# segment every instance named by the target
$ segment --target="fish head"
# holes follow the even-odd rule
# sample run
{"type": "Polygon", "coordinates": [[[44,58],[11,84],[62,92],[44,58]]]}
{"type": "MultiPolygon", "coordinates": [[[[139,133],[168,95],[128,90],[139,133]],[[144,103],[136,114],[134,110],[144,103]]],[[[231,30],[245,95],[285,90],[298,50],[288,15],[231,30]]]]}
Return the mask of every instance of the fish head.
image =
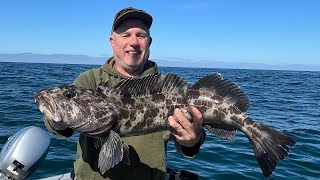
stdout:
{"type": "Polygon", "coordinates": [[[74,85],[63,85],[57,87],[45,89],[41,90],[37,93],[34,96],[35,101],[41,112],[45,115],[47,119],[57,122],[61,124],[69,126],[70,124],[74,124],[90,117],[91,112],[94,110],[91,102],[97,97],[97,92],[89,89],[78,87],[74,85]]]}

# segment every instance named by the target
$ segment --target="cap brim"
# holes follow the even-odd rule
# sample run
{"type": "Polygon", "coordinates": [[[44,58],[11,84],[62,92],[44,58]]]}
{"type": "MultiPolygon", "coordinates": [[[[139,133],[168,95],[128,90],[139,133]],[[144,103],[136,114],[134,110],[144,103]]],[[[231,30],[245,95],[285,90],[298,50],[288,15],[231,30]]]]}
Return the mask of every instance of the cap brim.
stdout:
{"type": "Polygon", "coordinates": [[[114,31],[117,27],[119,24],[128,19],[139,19],[143,21],[146,26],[150,29],[153,20],[151,16],[143,11],[129,11],[120,16],[113,24],[112,30],[114,31]]]}

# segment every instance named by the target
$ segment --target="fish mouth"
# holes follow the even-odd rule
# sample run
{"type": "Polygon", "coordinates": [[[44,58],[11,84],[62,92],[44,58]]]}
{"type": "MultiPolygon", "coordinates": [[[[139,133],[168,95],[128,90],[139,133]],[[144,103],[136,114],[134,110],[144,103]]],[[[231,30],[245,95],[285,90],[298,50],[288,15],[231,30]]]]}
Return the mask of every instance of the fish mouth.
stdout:
{"type": "Polygon", "coordinates": [[[54,101],[49,95],[46,91],[39,91],[34,97],[36,103],[39,108],[40,111],[45,115],[47,119],[53,120],[57,118],[55,118],[56,107],[57,107],[54,101]]]}

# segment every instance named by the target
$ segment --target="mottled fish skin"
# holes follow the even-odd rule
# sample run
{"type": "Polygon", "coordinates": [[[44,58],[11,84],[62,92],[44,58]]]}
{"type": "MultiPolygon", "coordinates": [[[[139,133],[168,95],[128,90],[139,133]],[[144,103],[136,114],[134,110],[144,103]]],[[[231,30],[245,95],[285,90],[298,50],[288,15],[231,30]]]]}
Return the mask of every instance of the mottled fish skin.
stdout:
{"type": "MultiPolygon", "coordinates": [[[[212,74],[204,77],[190,88],[185,81],[175,75],[165,75],[155,74],[146,77],[138,78],[132,78],[128,80],[122,81],[116,87],[110,88],[107,82],[96,90],[92,90],[71,85],[65,85],[39,91],[35,96],[36,102],[40,109],[49,119],[53,120],[84,134],[95,137],[108,138],[110,132],[114,132],[122,137],[147,134],[159,131],[169,130],[170,126],[167,120],[168,116],[172,115],[175,108],[180,108],[185,109],[188,105],[192,105],[198,108],[201,112],[203,116],[203,126],[216,135],[228,139],[234,139],[235,131],[239,130],[245,133],[250,140],[257,159],[265,177],[269,177],[279,162],[288,155],[289,148],[295,144],[294,140],[271,128],[262,124],[253,122],[244,112],[249,108],[249,101],[245,93],[236,85],[232,81],[223,79],[220,74],[212,74]]],[[[106,160],[101,160],[102,168],[104,172],[122,160],[121,150],[120,157],[115,160],[110,157],[113,162],[109,165],[103,165],[106,160]]],[[[118,148],[122,148],[121,144],[117,143],[118,148]]],[[[110,138],[107,142],[113,142],[110,138]]]]}
{"type": "MultiPolygon", "coordinates": [[[[109,103],[113,97],[107,97],[102,93],[91,90],[92,89],[79,88],[73,85],[63,85],[61,86],[40,91],[35,97],[40,110],[44,109],[48,106],[49,112],[55,117],[53,120],[76,130],[82,133],[93,136],[102,136],[105,132],[110,130],[113,125],[117,123],[113,115],[119,105],[115,100],[113,103],[109,103]]],[[[48,117],[52,115],[44,114],[48,117]]]]}

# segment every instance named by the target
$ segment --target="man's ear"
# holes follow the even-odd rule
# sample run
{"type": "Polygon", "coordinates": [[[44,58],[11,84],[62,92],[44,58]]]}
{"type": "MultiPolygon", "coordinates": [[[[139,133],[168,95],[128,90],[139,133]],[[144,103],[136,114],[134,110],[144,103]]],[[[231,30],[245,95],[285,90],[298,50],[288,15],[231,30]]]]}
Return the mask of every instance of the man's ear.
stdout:
{"type": "Polygon", "coordinates": [[[113,37],[111,36],[110,35],[109,41],[111,46],[113,47],[114,41],[113,37]]]}
{"type": "Polygon", "coordinates": [[[152,42],[152,37],[150,37],[149,40],[149,46],[151,46],[152,42]]]}

